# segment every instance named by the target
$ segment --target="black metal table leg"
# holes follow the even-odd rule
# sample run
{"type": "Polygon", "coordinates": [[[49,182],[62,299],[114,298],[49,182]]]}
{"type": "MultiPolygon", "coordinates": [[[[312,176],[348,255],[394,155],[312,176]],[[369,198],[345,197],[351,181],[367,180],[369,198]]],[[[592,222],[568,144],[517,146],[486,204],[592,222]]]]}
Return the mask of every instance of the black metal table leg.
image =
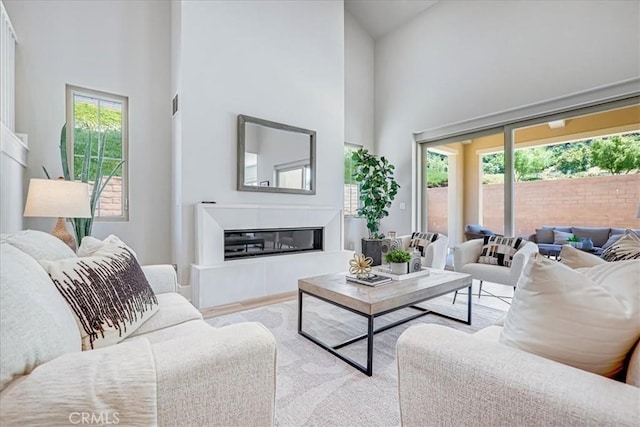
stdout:
{"type": "Polygon", "coordinates": [[[467,316],[467,320],[466,324],[471,325],[472,319],[472,300],[471,296],[472,292],[472,287],[473,286],[469,285],[468,290],[468,301],[467,316]]]}
{"type": "Polygon", "coordinates": [[[299,290],[298,295],[298,332],[299,334],[302,330],[302,312],[303,300],[302,302],[303,296],[303,292],[299,290]]]}
{"type": "Polygon", "coordinates": [[[368,376],[372,376],[373,368],[372,364],[373,362],[373,351],[374,329],[374,315],[369,315],[368,318],[368,335],[367,340],[368,338],[367,347],[367,366],[366,373],[368,376]]]}

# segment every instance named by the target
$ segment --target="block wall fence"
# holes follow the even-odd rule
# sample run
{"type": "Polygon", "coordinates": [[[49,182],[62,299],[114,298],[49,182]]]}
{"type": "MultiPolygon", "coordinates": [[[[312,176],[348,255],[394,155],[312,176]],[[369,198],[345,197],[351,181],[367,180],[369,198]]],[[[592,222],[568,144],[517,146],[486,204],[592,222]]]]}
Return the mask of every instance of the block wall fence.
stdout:
{"type": "MultiPolygon", "coordinates": [[[[535,229],[544,225],[610,227],[619,227],[640,228],[640,220],[636,216],[640,199],[640,173],[600,177],[592,177],[526,182],[516,182],[515,187],[515,227],[516,235],[525,237],[535,233],[535,229]]],[[[502,184],[484,184],[482,188],[482,208],[483,226],[499,233],[503,232],[504,192],[502,184]]],[[[428,215],[429,231],[447,233],[447,211],[448,187],[428,188],[428,215]]]]}

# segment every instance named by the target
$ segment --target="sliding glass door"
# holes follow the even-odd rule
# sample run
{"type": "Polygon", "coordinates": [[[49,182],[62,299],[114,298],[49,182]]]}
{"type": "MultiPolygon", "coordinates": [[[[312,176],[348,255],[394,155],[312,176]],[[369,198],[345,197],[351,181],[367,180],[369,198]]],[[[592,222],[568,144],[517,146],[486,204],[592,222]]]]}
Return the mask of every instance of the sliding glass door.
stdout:
{"type": "Polygon", "coordinates": [[[442,232],[450,236],[451,246],[464,240],[463,230],[466,224],[479,224],[501,235],[528,237],[544,225],[628,228],[640,228],[640,219],[636,218],[640,200],[640,107],[637,96],[629,99],[519,121],[494,128],[420,143],[420,207],[417,213],[423,230],[442,232]]]}

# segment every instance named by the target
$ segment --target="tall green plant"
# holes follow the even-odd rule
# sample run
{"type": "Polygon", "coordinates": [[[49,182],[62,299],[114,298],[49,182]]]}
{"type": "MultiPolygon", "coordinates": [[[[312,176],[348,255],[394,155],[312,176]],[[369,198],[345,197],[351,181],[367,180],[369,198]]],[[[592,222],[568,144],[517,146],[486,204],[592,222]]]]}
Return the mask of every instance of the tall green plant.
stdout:
{"type": "MultiPolygon", "coordinates": [[[[84,237],[91,234],[95,213],[95,209],[100,199],[101,194],[112,177],[116,174],[118,170],[123,164],[125,160],[121,160],[111,171],[103,181],[103,168],[106,133],[96,132],[97,154],[94,158],[95,164],[95,176],[90,176],[90,172],[92,160],[92,146],[94,142],[91,136],[85,149],[80,177],[80,181],[84,183],[89,183],[90,178],[93,185],[90,198],[90,218],[68,218],[72,224],[78,246],[84,237]]],[[[63,174],[65,180],[74,180],[69,168],[66,135],[66,124],[62,127],[60,139],[60,151],[63,174]]],[[[47,170],[43,167],[45,173],[49,179],[50,177],[47,170]]]]}
{"type": "Polygon", "coordinates": [[[356,210],[358,214],[366,219],[366,224],[369,231],[369,238],[374,239],[385,237],[379,233],[380,220],[389,215],[388,209],[391,205],[400,187],[393,177],[395,167],[384,157],[379,158],[371,154],[365,149],[359,149],[353,153],[352,158],[355,169],[353,176],[356,181],[360,186],[359,191],[359,197],[362,205],[356,210]]]}

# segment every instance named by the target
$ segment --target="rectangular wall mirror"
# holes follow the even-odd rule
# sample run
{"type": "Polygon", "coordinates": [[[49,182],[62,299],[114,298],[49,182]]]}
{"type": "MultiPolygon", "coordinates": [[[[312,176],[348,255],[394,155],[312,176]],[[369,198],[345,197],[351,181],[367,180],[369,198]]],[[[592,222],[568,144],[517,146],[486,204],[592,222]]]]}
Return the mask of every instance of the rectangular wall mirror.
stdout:
{"type": "Polygon", "coordinates": [[[310,195],[315,194],[316,163],[315,159],[316,131],[309,130],[244,115],[238,115],[237,190],[242,191],[267,192],[302,194],[310,195]]]}

